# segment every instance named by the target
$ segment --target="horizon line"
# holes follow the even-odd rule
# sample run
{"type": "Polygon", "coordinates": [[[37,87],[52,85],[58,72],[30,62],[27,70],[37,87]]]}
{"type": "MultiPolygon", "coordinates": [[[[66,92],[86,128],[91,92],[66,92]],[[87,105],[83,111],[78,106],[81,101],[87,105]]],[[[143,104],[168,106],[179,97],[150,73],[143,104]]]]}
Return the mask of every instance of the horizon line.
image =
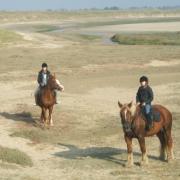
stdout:
{"type": "Polygon", "coordinates": [[[61,8],[57,9],[53,8],[35,9],[10,9],[12,8],[8,9],[2,9],[0,8],[1,13],[2,11],[6,12],[10,11],[8,12],[21,11],[46,11],[44,12],[49,11],[75,11],[92,10],[102,10],[107,11],[105,10],[109,11],[114,10],[114,11],[123,10],[141,10],[146,9],[146,10],[150,9],[149,10],[153,9],[156,10],[154,9],[161,10],[169,10],[167,9],[173,10],[180,9],[180,5],[177,5],[173,6],[142,6],[144,7],[133,6],[125,8],[123,8],[116,6],[107,6],[100,8],[95,7],[87,8],[76,8],[72,9],[68,8],[61,8]]]}

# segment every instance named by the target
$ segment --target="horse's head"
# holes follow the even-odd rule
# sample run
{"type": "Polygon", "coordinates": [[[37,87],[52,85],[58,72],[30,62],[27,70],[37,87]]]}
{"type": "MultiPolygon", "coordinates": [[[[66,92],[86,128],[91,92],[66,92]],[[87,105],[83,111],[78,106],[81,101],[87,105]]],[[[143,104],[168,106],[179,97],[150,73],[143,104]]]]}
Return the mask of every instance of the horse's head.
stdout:
{"type": "Polygon", "coordinates": [[[48,84],[51,89],[56,90],[63,91],[64,90],[64,86],[60,84],[59,80],[57,79],[56,78],[55,74],[53,75],[51,74],[48,81],[48,84]]]}
{"type": "Polygon", "coordinates": [[[118,100],[118,104],[120,108],[120,114],[121,120],[123,127],[124,131],[127,132],[127,133],[131,131],[131,127],[134,115],[135,115],[136,107],[136,106],[133,102],[133,101],[128,104],[121,104],[118,100]]]}

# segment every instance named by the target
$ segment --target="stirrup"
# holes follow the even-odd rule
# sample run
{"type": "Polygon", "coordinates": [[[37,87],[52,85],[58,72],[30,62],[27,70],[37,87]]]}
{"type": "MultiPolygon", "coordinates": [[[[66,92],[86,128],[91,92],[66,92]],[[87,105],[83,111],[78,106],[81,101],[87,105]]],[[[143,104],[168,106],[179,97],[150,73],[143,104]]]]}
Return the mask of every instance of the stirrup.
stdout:
{"type": "Polygon", "coordinates": [[[151,125],[147,124],[146,127],[145,126],[146,131],[150,131],[153,127],[153,122],[151,125]]]}

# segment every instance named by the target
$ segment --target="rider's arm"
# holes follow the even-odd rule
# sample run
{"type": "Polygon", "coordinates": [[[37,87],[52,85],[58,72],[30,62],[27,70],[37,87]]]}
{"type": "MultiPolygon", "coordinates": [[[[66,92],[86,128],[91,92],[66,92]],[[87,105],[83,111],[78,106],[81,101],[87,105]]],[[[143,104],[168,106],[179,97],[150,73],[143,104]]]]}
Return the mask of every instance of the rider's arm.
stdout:
{"type": "Polygon", "coordinates": [[[42,81],[42,76],[40,72],[38,75],[37,81],[38,83],[42,88],[44,85],[44,83],[42,81]]]}
{"type": "Polygon", "coordinates": [[[149,97],[146,103],[150,104],[153,100],[154,98],[154,96],[153,91],[151,87],[148,88],[149,97]]]}
{"type": "Polygon", "coordinates": [[[37,81],[40,85],[41,81],[41,74],[39,73],[38,76],[37,81]]]}
{"type": "Polygon", "coordinates": [[[139,92],[139,88],[138,91],[136,95],[136,102],[137,104],[140,103],[139,92]]]}

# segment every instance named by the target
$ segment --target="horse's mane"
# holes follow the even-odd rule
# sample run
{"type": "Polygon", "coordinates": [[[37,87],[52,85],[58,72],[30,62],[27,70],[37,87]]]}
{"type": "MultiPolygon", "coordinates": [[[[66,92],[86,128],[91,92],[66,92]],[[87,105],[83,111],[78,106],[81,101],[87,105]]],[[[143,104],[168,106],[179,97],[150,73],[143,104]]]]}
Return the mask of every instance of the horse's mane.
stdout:
{"type": "Polygon", "coordinates": [[[131,114],[134,116],[137,112],[139,108],[135,105],[137,104],[132,104],[132,107],[130,109],[131,114]]]}
{"type": "Polygon", "coordinates": [[[50,83],[51,82],[54,77],[55,79],[55,76],[51,74],[50,73],[49,78],[47,83],[50,83]]]}

